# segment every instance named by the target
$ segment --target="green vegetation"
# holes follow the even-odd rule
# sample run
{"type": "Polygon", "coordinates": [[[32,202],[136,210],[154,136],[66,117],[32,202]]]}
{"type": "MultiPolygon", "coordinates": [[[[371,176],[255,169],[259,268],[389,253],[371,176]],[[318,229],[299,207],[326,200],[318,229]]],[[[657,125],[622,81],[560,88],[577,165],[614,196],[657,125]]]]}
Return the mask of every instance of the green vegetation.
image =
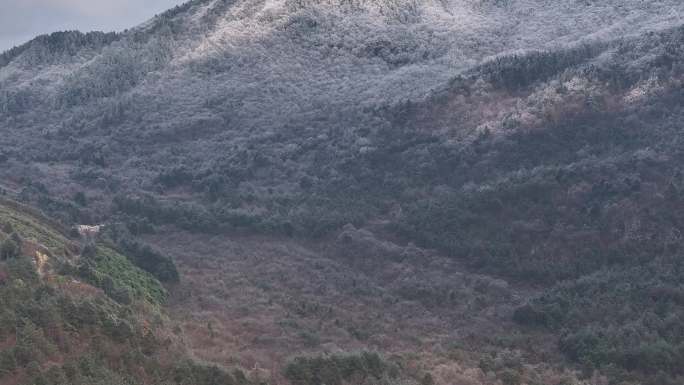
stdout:
{"type": "MultiPolygon", "coordinates": [[[[88,359],[95,351],[91,350],[74,357],[72,349],[83,342],[78,340],[101,333],[116,344],[125,343],[134,348],[142,344],[145,338],[140,332],[142,328],[137,318],[127,309],[110,300],[82,298],[75,298],[54,287],[41,282],[31,262],[26,257],[20,257],[0,265],[0,269],[4,272],[5,281],[0,287],[0,340],[5,341],[11,338],[16,338],[16,342],[0,354],[0,372],[3,377],[14,376],[34,378],[36,384],[53,384],[68,383],[67,381],[59,382],[67,369],[68,363],[62,370],[54,368],[50,369],[50,374],[43,373],[43,364],[60,356],[69,357],[76,360],[88,359]],[[79,330],[75,335],[71,330],[79,330]],[[43,382],[47,379],[54,382],[43,382]],[[50,375],[58,374],[55,378],[50,375]]],[[[71,377],[91,377],[84,368],[75,367],[71,377]]],[[[97,380],[105,379],[98,374],[97,380]]],[[[86,343],[95,343],[94,339],[86,343]]]]}
{"type": "Polygon", "coordinates": [[[533,52],[522,55],[502,56],[477,68],[471,76],[485,78],[495,86],[514,91],[524,88],[553,77],[565,70],[576,66],[595,57],[606,49],[606,44],[583,44],[576,48],[566,50],[533,52]]]}
{"type": "Polygon", "coordinates": [[[180,279],[178,271],[172,259],[164,255],[157,250],[135,239],[128,228],[118,225],[107,226],[104,237],[108,239],[136,266],[157,278],[160,281],[166,283],[178,283],[180,279]]]}
{"type": "Polygon", "coordinates": [[[218,367],[199,365],[178,354],[169,355],[168,347],[175,343],[168,335],[160,307],[134,306],[134,301],[143,301],[160,306],[166,299],[167,293],[157,279],[134,265],[128,258],[108,246],[89,244],[83,247],[78,266],[74,268],[62,254],[69,241],[61,236],[49,221],[41,221],[41,216],[15,204],[0,204],[0,233],[2,257],[0,264],[0,377],[0,382],[40,385],[123,385],[128,384],[191,385],[246,385],[250,383],[240,371],[229,374],[218,367]],[[40,240],[59,248],[45,250],[50,261],[39,261],[35,255],[24,255],[18,245],[23,237],[29,246],[40,240]],[[91,285],[74,280],[74,273],[104,291],[106,296],[91,285]],[[59,266],[59,271],[48,270],[47,265],[59,266]],[[37,270],[37,265],[43,266],[42,277],[37,270]]]}
{"type": "Polygon", "coordinates": [[[358,354],[340,355],[334,355],[322,357],[296,357],[285,369],[285,375],[293,385],[317,385],[321,384],[340,385],[347,383],[360,384],[375,384],[384,379],[396,378],[398,371],[397,367],[385,361],[379,354],[370,352],[363,352],[358,354]]]}
{"type": "Polygon", "coordinates": [[[59,226],[36,211],[32,209],[17,203],[0,198],[0,217],[4,226],[11,228],[9,232],[7,228],[2,232],[9,234],[15,231],[24,238],[38,242],[51,249],[63,251],[70,248],[71,243],[63,233],[59,226]]]}
{"type": "Polygon", "coordinates": [[[522,324],[534,327],[554,330],[561,335],[560,348],[568,357],[589,369],[613,366],[642,373],[650,377],[662,372],[675,377],[684,375],[680,363],[684,358],[684,333],[681,326],[684,321],[684,262],[677,253],[668,257],[658,258],[648,264],[623,270],[603,270],[576,280],[561,283],[516,312],[516,320],[522,324]]]}
{"type": "Polygon", "coordinates": [[[174,369],[173,376],[177,384],[182,385],[213,385],[217,384],[226,385],[248,385],[252,383],[247,379],[241,370],[236,370],[229,374],[215,366],[209,365],[202,365],[189,361],[179,365],[174,369]]]}
{"type": "Polygon", "coordinates": [[[103,288],[107,294],[122,302],[130,302],[129,296],[156,304],[161,304],[165,302],[167,293],[163,286],[153,276],[137,267],[124,256],[112,249],[104,246],[90,246],[95,249],[91,251],[86,250],[83,255],[78,270],[80,275],[96,286],[103,288]]]}
{"type": "Polygon", "coordinates": [[[13,234],[4,239],[0,244],[0,259],[4,260],[11,259],[15,258],[19,256],[21,251],[21,245],[20,240],[17,239],[16,233],[11,233],[13,234]]]}

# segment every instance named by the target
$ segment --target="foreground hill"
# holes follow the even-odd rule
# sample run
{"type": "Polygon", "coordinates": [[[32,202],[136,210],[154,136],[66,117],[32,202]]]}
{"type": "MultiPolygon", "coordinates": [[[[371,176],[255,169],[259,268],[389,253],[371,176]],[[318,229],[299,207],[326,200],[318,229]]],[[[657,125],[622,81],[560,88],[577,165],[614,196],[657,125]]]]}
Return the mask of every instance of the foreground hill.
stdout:
{"type": "Polygon", "coordinates": [[[165,314],[164,307],[168,293],[159,281],[135,265],[106,242],[93,243],[71,238],[63,228],[33,209],[4,199],[0,203],[0,301],[0,384],[64,385],[69,384],[250,384],[240,371],[230,375],[215,367],[201,365],[190,359],[178,336],[172,333],[171,323],[165,314]]]}
{"type": "MultiPolygon", "coordinates": [[[[171,318],[188,330],[185,342],[194,355],[226,367],[239,363],[260,380],[301,384],[360,382],[329,368],[370,359],[354,355],[363,349],[385,353],[376,378],[443,384],[590,383],[681,384],[684,354],[682,248],[682,92],[684,32],[679,15],[684,9],[680,1],[511,1],[391,2],[221,1],[192,1],[122,34],[64,32],[38,38],[1,56],[0,64],[0,185],[7,194],[40,207],[66,223],[105,222],[144,238],[177,261],[182,281],[170,293],[171,318]],[[295,359],[294,348],[308,355],[295,359]]],[[[160,253],[143,253],[130,259],[155,278],[176,281],[175,268],[160,253]]]]}

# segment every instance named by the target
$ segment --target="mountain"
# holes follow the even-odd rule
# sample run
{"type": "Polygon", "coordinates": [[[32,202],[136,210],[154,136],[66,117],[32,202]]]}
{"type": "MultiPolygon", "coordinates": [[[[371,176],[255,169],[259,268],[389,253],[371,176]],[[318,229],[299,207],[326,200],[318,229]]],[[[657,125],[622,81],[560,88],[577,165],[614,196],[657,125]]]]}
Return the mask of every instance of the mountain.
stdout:
{"type": "Polygon", "coordinates": [[[0,55],[0,186],[10,198],[35,206],[65,224],[106,223],[102,237],[138,269],[165,283],[170,295],[161,311],[177,324],[189,355],[224,368],[249,368],[249,381],[301,385],[373,382],[440,384],[677,384],[682,382],[684,295],[681,227],[684,222],[682,161],[684,50],[683,3],[665,0],[591,1],[584,0],[318,1],[194,0],[119,34],[63,32],[37,38],[0,55]]]}

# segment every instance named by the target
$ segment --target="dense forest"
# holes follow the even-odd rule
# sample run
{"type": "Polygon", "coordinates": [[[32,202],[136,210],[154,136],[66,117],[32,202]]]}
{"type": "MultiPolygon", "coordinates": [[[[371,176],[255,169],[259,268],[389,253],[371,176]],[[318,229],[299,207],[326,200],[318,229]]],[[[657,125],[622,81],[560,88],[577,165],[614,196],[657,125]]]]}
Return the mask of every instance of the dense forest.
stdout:
{"type": "Polygon", "coordinates": [[[562,4],[533,0],[487,1],[287,1],[264,4],[252,1],[194,0],[123,33],[60,32],[35,39],[0,55],[0,190],[9,202],[23,202],[48,228],[103,223],[103,231],[89,242],[68,231],[46,240],[8,220],[17,214],[0,210],[0,267],[3,337],[12,348],[2,350],[0,375],[48,383],[189,383],[394,384],[578,384],[663,385],[683,382],[684,338],[683,202],[684,36],[679,1],[570,1],[562,4]],[[25,257],[28,241],[47,247],[56,264],[49,281],[25,257]],[[92,293],[83,298],[61,287],[73,278],[92,293]],[[181,345],[188,355],[170,358],[166,344],[181,345]],[[148,320],[166,340],[147,341],[148,320]],[[59,366],[47,365],[58,356],[69,358],[59,366]]]}

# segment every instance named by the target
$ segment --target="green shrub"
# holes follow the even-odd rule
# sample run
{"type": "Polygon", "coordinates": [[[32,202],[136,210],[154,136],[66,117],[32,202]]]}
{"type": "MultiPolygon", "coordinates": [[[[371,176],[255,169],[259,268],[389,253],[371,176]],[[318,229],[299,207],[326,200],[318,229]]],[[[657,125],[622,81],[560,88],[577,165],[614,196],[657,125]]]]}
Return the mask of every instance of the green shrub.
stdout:
{"type": "Polygon", "coordinates": [[[20,257],[10,260],[7,264],[8,270],[10,275],[14,278],[23,280],[27,282],[36,282],[39,277],[34,264],[29,257],[20,257]]]}
{"type": "Polygon", "coordinates": [[[0,259],[5,260],[9,259],[16,258],[20,255],[20,246],[13,238],[8,238],[0,243],[0,259]]]}
{"type": "Polygon", "coordinates": [[[173,380],[176,384],[183,385],[247,385],[249,382],[241,371],[237,370],[231,375],[214,365],[204,365],[188,361],[176,367],[173,373],[173,380]]]}
{"type": "Polygon", "coordinates": [[[94,285],[103,289],[108,296],[123,304],[129,304],[133,298],[145,300],[153,304],[161,304],[165,302],[167,295],[166,290],[158,280],[145,271],[136,266],[124,256],[110,248],[102,246],[92,246],[90,252],[82,255],[78,270],[80,276],[94,285]]]}
{"type": "Polygon", "coordinates": [[[332,385],[340,385],[346,382],[352,382],[361,384],[367,381],[379,380],[385,376],[396,377],[396,369],[392,364],[385,362],[379,354],[370,352],[363,352],[358,354],[342,355],[334,355],[322,357],[297,357],[285,367],[285,375],[293,385],[317,385],[321,384],[332,385]]]}
{"type": "Polygon", "coordinates": [[[162,282],[177,283],[180,277],[175,264],[170,258],[162,254],[148,245],[127,238],[117,242],[121,249],[125,254],[135,265],[153,275],[162,282]]]}
{"type": "Polygon", "coordinates": [[[0,376],[11,373],[16,369],[17,363],[14,355],[14,351],[11,349],[5,349],[0,351],[0,376]]]}

